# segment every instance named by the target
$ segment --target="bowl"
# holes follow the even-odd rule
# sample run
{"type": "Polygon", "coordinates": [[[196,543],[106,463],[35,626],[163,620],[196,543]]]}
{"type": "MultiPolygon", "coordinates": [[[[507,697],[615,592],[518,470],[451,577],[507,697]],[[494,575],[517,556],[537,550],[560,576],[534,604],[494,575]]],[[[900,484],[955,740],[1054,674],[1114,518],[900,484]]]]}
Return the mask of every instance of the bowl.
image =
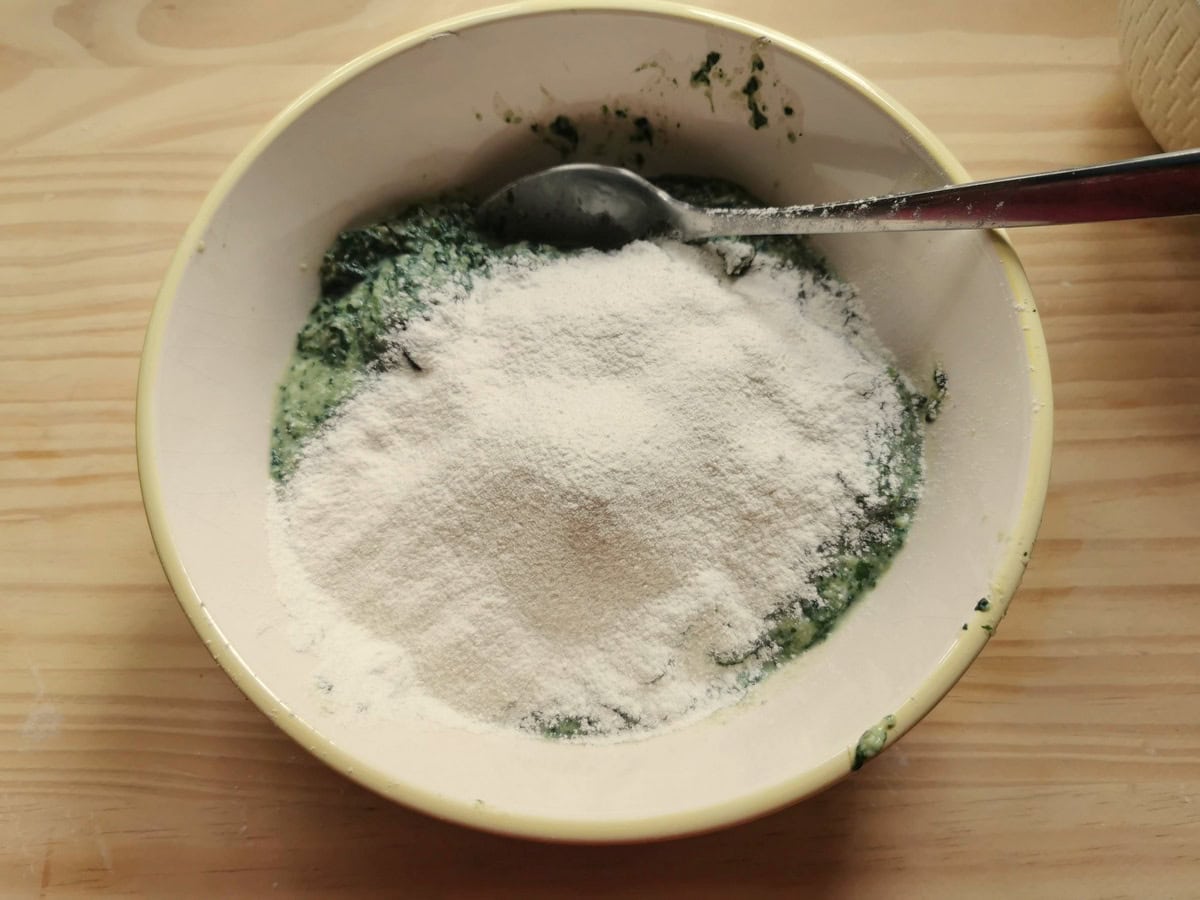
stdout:
{"type": "Polygon", "coordinates": [[[170,267],[149,324],[139,383],[137,448],[146,511],[165,571],[195,629],[240,688],[289,735],[332,767],[382,795],[444,819],[502,833],[562,841],[629,841],[705,831],[760,815],[820,791],[895,742],[950,689],[997,628],[1029,557],[1047,488],[1051,427],[1050,381],[1041,328],[1023,271],[1003,234],[981,232],[839,236],[816,242],[839,272],[859,287],[877,331],[905,370],[925,377],[939,363],[949,375],[948,403],[928,436],[926,494],[904,548],[880,582],[821,643],[751,690],[744,700],[686,727],[619,742],[556,741],[522,733],[479,732],[397,712],[348,717],[315,680],[333,649],[301,646],[289,635],[289,607],[273,580],[267,545],[268,450],[275,389],[317,290],[316,268],[338,230],[390,207],[459,187],[487,191],[512,177],[572,157],[733,178],[770,202],[825,201],[932,186],[967,177],[942,144],[896,103],[848,68],[790,37],[718,13],[644,2],[578,6],[518,5],[456,19],[390,42],[334,72],[289,107],[236,159],[201,207],[170,267]],[[581,140],[548,125],[567,115],[581,140]]]}

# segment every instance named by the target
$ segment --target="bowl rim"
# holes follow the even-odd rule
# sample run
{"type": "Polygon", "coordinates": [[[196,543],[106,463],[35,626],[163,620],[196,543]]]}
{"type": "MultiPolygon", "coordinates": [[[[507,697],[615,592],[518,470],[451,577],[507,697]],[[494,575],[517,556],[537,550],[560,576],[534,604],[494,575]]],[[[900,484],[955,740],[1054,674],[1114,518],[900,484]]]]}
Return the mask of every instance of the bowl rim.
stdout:
{"type": "MultiPolygon", "coordinates": [[[[174,543],[164,507],[155,451],[154,395],[162,356],[164,331],[181,277],[194,249],[221,203],[263,150],[314,104],[369,68],[438,36],[503,20],[579,11],[627,13],[692,21],[755,38],[766,39],[845,84],[901,126],[915,142],[955,183],[970,180],[967,172],[939,139],[893,98],[847,66],[811,46],[779,32],[730,15],[663,0],[524,0],[444,20],[398,37],[364,53],[319,80],[271,120],[232,161],[209,192],[176,249],[152,308],[142,351],[136,398],[136,452],[140,487],[152,538],[168,581],[195,630],[237,687],[291,738],[334,769],[376,793],[440,819],[499,834],[559,842],[608,843],[660,840],[711,831],[763,816],[826,789],[858,768],[853,753],[838,751],[822,763],[774,785],[737,798],[698,809],[639,818],[597,821],[512,814],[491,806],[455,801],[393,777],[356,759],[321,732],[298,717],[254,673],[213,620],[191,582],[174,543]]],[[[1027,565],[1044,507],[1050,471],[1053,407],[1050,375],[1043,331],[1025,272],[1004,232],[992,231],[989,242],[1005,272],[1028,353],[1033,400],[1027,485],[1004,555],[992,576],[989,609],[979,621],[984,627],[966,629],[926,679],[888,722],[887,747],[915,725],[945,696],[984,647],[1005,612],[1027,565]]]]}

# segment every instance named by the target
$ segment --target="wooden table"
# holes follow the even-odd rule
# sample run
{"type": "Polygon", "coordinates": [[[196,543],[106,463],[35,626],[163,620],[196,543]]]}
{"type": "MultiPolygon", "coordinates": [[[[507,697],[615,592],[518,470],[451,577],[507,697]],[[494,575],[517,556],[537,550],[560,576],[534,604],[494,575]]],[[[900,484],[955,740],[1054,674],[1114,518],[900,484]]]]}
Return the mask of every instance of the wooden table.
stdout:
{"type": "MultiPolygon", "coordinates": [[[[93,890],[164,897],[341,894],[518,897],[620,892],[638,896],[961,896],[1200,897],[1200,221],[1180,220],[1013,232],[1045,320],[1058,403],[1054,477],[1041,535],[1023,586],[997,636],[950,697],[892,751],[823,796],[752,824],[697,839],[630,848],[549,847],[473,833],[391,805],[329,771],[281,734],[218,670],[180,611],[160,570],[141,509],[133,446],[134,388],[143,329],[171,251],[215,178],[253,133],[295,95],[334,67],[388,37],[483,4],[470,0],[412,4],[366,0],[7,0],[0,12],[0,897],[66,895],[93,890]]],[[[743,0],[711,4],[794,34],[848,62],[905,102],[981,178],[1135,155],[1155,150],[1129,103],[1117,68],[1114,1],[890,2],[882,0],[743,0]]]]}

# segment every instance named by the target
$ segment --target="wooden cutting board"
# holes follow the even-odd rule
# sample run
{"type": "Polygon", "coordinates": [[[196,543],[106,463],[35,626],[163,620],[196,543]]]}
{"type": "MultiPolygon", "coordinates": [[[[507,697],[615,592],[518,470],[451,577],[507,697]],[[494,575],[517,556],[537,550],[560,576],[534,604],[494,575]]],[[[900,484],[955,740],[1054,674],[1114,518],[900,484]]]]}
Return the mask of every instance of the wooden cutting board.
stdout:
{"type": "MultiPolygon", "coordinates": [[[[332,773],[275,729],[217,668],[179,610],[159,568],[141,509],[133,448],[134,388],[143,329],[172,248],[220,171],[260,126],[321,75],[386,38],[483,4],[273,0],[6,0],[0,21],[0,897],[66,896],[91,891],[164,897],[355,895],[527,897],[608,894],[649,897],[1200,897],[1200,221],[1180,220],[1013,232],[1045,320],[1058,403],[1054,476],[1040,541],[1012,611],[976,665],[929,718],[868,768],[816,799],[746,826],[691,840],[630,848],[555,848],[477,834],[395,807],[332,773]]],[[[1115,1],[806,0],[711,3],[807,40],[875,79],[937,132],[977,177],[995,176],[1143,154],[1156,149],[1129,102],[1118,67],[1115,1]]]]}

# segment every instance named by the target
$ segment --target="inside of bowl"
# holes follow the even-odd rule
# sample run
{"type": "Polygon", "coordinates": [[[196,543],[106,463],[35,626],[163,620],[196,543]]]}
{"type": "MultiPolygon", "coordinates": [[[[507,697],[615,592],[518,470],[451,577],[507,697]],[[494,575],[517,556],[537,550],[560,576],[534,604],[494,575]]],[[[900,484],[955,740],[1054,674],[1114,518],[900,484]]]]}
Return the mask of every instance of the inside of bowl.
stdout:
{"type": "Polygon", "coordinates": [[[317,290],[316,272],[323,251],[339,229],[376,211],[464,186],[486,190],[519,173],[571,158],[598,158],[657,171],[718,175],[740,182],[770,202],[801,202],[862,196],[946,182],[946,174],[901,122],[844,76],[778,43],[712,20],[594,9],[502,18],[448,32],[376,61],[299,111],[248,163],[216,205],[181,273],[164,323],[147,414],[161,521],[155,532],[179,591],[218,655],[257,701],[332,763],[391,795],[459,819],[473,809],[546,825],[547,834],[572,822],[644,822],[723,809],[726,819],[783,802],[845,772],[862,732],[924,691],[941,695],[956,673],[943,666],[974,622],[974,607],[1015,551],[1009,538],[1026,498],[1034,409],[1029,356],[1012,288],[992,236],[977,233],[850,236],[818,242],[840,274],[857,284],[877,330],[912,379],[927,386],[935,363],[948,372],[950,399],[927,439],[927,492],[906,546],[884,577],[827,639],[720,714],[680,729],[626,742],[585,744],[460,728],[377,702],[368,714],[356,713],[355,679],[342,679],[333,694],[317,689],[321,672],[354,669],[334,641],[297,646],[289,620],[298,613],[277,589],[268,561],[265,524],[270,428],[276,386],[317,290]],[[573,124],[575,143],[552,126],[560,115],[573,124]]]}

